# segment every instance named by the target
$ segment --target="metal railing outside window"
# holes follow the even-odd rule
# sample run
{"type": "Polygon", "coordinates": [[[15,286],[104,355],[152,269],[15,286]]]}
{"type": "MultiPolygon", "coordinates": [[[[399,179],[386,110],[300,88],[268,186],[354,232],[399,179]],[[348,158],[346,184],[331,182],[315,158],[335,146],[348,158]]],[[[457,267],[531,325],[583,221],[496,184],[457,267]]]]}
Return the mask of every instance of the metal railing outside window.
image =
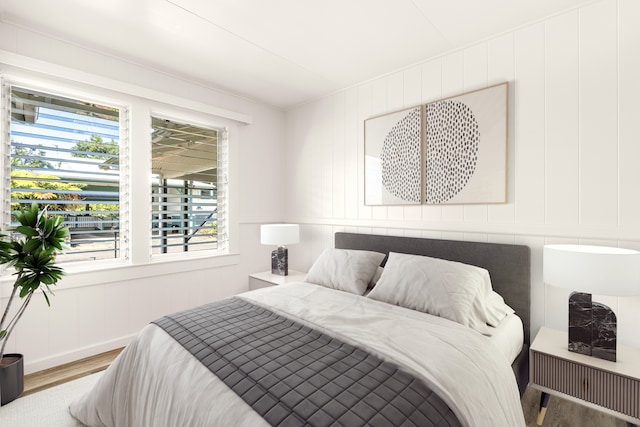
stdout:
{"type": "Polygon", "coordinates": [[[221,247],[219,240],[220,211],[219,198],[220,171],[219,166],[219,150],[224,139],[224,129],[208,128],[158,117],[152,117],[152,216],[151,220],[152,234],[152,255],[216,249],[221,247]]]}

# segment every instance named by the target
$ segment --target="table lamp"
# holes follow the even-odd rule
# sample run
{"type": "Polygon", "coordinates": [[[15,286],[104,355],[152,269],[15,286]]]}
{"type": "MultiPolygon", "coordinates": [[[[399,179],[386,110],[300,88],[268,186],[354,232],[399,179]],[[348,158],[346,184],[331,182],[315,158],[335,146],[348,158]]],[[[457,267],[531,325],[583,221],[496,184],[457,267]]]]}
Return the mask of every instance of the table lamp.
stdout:
{"type": "Polygon", "coordinates": [[[299,224],[265,224],[261,226],[261,243],[264,244],[279,246],[271,253],[271,264],[272,274],[284,276],[288,276],[288,250],[285,245],[299,243],[299,224]]]}
{"type": "Polygon", "coordinates": [[[569,297],[568,350],[616,362],[617,322],[615,313],[606,305],[592,301],[591,294],[624,296],[640,294],[640,252],[633,250],[609,247],[581,245],[545,245],[543,249],[543,281],[550,285],[574,290],[569,297]]]}

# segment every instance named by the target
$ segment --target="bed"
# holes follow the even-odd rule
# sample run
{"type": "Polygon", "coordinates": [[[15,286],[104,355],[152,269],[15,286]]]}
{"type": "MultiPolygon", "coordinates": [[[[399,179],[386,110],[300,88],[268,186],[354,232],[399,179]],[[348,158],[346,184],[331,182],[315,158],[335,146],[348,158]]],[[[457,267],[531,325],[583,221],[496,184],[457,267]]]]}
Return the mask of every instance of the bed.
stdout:
{"type": "Polygon", "coordinates": [[[512,367],[517,379],[520,395],[523,395],[529,381],[529,353],[528,348],[530,344],[530,295],[531,271],[530,248],[524,245],[453,241],[447,240],[348,233],[335,233],[335,248],[358,249],[378,251],[387,254],[392,251],[418,255],[430,256],[482,267],[489,271],[493,289],[502,296],[507,304],[512,307],[522,322],[524,335],[522,350],[514,361],[512,367]]]}
{"type": "MultiPolygon", "coordinates": [[[[344,233],[335,234],[335,249],[323,252],[303,282],[256,290],[159,319],[143,329],[107,370],[93,389],[70,404],[70,412],[78,421],[90,426],[170,426],[365,425],[512,426],[524,425],[519,398],[528,381],[530,254],[527,246],[452,241],[344,233]],[[396,299],[395,279],[411,287],[417,272],[426,264],[429,272],[454,267],[472,275],[481,270],[490,275],[490,285],[514,312],[504,314],[489,335],[477,332],[489,327],[491,321],[471,327],[445,317],[458,313],[444,306],[442,317],[383,301],[386,289],[396,299]],[[358,291],[333,286],[330,277],[346,278],[343,268],[361,275],[350,276],[345,286],[358,282],[358,291]],[[504,336],[520,335],[518,346],[504,336]]],[[[484,313],[477,305],[478,297],[470,303],[465,292],[453,293],[453,305],[484,313]]]]}

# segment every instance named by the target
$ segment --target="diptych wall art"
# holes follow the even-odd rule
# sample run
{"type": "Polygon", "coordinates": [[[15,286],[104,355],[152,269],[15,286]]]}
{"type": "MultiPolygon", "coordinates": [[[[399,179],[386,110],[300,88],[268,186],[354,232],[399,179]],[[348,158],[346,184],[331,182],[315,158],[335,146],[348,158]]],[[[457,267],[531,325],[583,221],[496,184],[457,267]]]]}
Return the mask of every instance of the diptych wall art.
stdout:
{"type": "Polygon", "coordinates": [[[507,112],[508,83],[503,83],[492,87],[433,102],[413,108],[365,120],[365,204],[371,205],[493,203],[506,203],[507,185],[507,112]]]}
{"type": "Polygon", "coordinates": [[[422,128],[421,124],[422,107],[416,107],[411,109],[389,114],[365,121],[365,204],[376,205],[420,204],[422,199],[421,173],[422,128]]]}

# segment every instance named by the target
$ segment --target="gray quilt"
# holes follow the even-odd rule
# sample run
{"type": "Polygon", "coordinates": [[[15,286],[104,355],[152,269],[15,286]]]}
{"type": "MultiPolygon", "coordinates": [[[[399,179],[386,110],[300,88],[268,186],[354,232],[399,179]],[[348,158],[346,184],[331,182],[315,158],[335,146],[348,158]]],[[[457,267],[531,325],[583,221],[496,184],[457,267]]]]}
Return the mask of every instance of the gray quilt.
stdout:
{"type": "Polygon", "coordinates": [[[447,405],[421,381],[390,363],[382,360],[357,347],[342,342],[325,334],[238,298],[231,298],[164,317],[154,322],[163,329],[199,360],[268,422],[274,426],[412,426],[460,426],[459,421],[447,405]]]}

